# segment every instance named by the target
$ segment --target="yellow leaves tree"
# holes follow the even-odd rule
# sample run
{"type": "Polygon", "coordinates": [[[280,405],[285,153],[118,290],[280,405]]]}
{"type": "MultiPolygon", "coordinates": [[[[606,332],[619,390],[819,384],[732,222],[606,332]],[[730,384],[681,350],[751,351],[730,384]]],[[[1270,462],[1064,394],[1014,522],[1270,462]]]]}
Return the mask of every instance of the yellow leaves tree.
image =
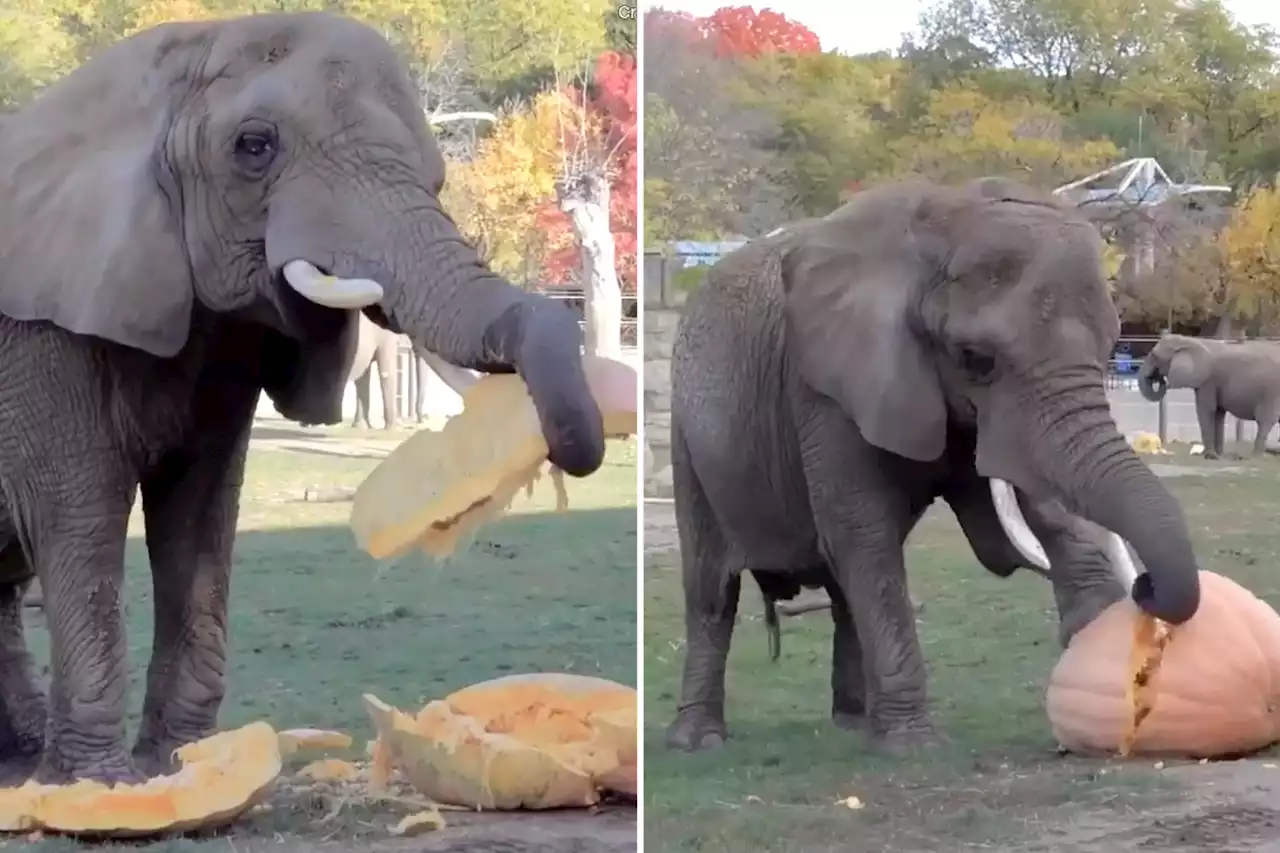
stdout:
{"type": "Polygon", "coordinates": [[[1261,187],[1251,192],[1235,206],[1229,222],[1218,235],[1216,244],[1233,313],[1241,317],[1275,320],[1280,313],[1280,191],[1273,187],[1261,187]]]}
{"type": "Polygon", "coordinates": [[[56,18],[48,14],[42,0],[21,0],[7,3],[0,10],[0,111],[16,106],[24,101],[36,91],[73,67],[76,61],[74,40],[58,26],[56,18]]]}
{"type": "Polygon", "coordinates": [[[560,91],[546,91],[530,103],[505,110],[495,130],[479,144],[475,157],[469,163],[451,163],[443,201],[470,240],[482,247],[493,269],[517,281],[529,281],[540,269],[549,247],[539,221],[539,210],[555,199],[555,182],[562,168],[561,137],[570,124],[568,119],[578,107],[560,91]]]}
{"type": "Polygon", "coordinates": [[[1051,186],[1107,166],[1121,155],[1113,142],[1103,139],[1075,139],[1066,132],[1064,118],[1049,105],[1019,98],[995,100],[978,90],[955,84],[932,94],[927,112],[915,132],[892,143],[900,172],[911,172],[951,183],[984,176],[1006,176],[1039,186],[1051,186]]]}

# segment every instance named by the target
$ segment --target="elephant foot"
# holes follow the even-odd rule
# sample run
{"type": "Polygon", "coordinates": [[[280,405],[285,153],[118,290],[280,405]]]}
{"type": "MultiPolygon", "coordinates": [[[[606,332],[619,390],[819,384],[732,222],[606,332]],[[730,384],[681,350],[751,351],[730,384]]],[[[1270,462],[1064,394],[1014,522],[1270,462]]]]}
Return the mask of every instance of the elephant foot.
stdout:
{"type": "Polygon", "coordinates": [[[668,748],[686,752],[717,749],[723,746],[728,737],[726,726],[722,718],[718,718],[702,706],[692,706],[682,709],[667,729],[666,740],[668,748]]]}
{"type": "Polygon", "coordinates": [[[147,781],[147,776],[141,772],[124,752],[92,757],[45,752],[33,776],[34,780],[42,784],[63,785],[82,780],[95,780],[111,786],[123,784],[138,784],[147,781]]]}
{"type": "Polygon", "coordinates": [[[836,727],[842,730],[869,733],[872,727],[870,719],[865,712],[854,712],[835,710],[832,713],[832,720],[836,727]]]}
{"type": "Polygon", "coordinates": [[[0,788],[18,787],[32,777],[41,762],[43,747],[43,736],[39,733],[28,735],[16,735],[10,731],[0,745],[0,788]]]}
{"type": "Polygon", "coordinates": [[[201,728],[184,727],[181,731],[170,731],[166,730],[163,737],[150,736],[140,733],[132,752],[132,759],[135,766],[148,777],[152,777],[171,774],[181,768],[181,761],[176,758],[175,752],[181,747],[204,739],[214,734],[217,728],[215,723],[210,723],[207,727],[201,728]]]}
{"type": "Polygon", "coordinates": [[[930,751],[949,743],[948,738],[936,730],[930,722],[918,722],[907,725],[895,725],[888,728],[882,724],[876,725],[871,733],[870,744],[873,749],[895,758],[904,758],[930,751]]]}
{"type": "Polygon", "coordinates": [[[1210,450],[1206,448],[1202,454],[1202,458],[1208,460],[1216,460],[1220,459],[1220,455],[1216,451],[1210,450]]]}

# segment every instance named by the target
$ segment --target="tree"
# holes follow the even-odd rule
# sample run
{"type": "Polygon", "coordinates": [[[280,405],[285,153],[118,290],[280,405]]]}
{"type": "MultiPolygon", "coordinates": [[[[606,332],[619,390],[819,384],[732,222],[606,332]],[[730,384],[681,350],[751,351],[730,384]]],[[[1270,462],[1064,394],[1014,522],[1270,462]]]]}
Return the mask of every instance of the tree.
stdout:
{"type": "Polygon", "coordinates": [[[1262,318],[1266,321],[1280,320],[1280,190],[1270,187],[1258,187],[1235,206],[1228,224],[1218,235],[1216,242],[1227,287],[1229,310],[1239,318],[1262,318]]]}
{"type": "Polygon", "coordinates": [[[821,52],[818,36],[803,25],[770,8],[756,12],[751,6],[722,7],[701,23],[702,32],[712,43],[718,56],[755,57],[771,53],[800,54],[821,52]]]}

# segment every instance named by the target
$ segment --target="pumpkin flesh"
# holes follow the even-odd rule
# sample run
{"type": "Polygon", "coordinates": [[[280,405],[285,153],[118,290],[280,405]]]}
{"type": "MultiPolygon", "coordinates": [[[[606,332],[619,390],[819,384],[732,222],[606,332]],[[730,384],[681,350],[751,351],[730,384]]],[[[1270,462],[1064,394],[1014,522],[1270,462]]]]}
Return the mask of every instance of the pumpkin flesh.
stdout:
{"type": "Polygon", "coordinates": [[[42,785],[31,781],[18,788],[0,791],[0,829],[7,831],[45,830],[62,833],[120,837],[136,837],[218,827],[231,822],[266,798],[282,768],[279,736],[267,723],[258,722],[178,748],[176,754],[183,766],[174,774],[155,778],[141,784],[111,786],[87,780],[63,786],[42,785]]]}
{"type": "Polygon", "coordinates": [[[1149,617],[1127,599],[1113,604],[1075,637],[1053,671],[1045,704],[1054,733],[1064,747],[1075,752],[1195,758],[1217,758],[1254,752],[1280,740],[1280,616],[1266,604],[1227,578],[1201,571],[1202,601],[1198,614],[1181,626],[1168,626],[1149,617]]]}
{"type": "Polygon", "coordinates": [[[602,679],[556,674],[505,677],[457,692],[444,699],[428,703],[415,717],[397,710],[371,696],[365,696],[366,707],[378,730],[374,776],[385,779],[390,764],[402,772],[415,788],[438,802],[484,809],[535,809],[593,805],[604,788],[635,794],[636,732],[636,691],[602,679]]]}
{"type": "MultiPolygon", "coordinates": [[[[401,444],[358,486],[349,522],[360,546],[375,559],[396,557],[416,546],[437,558],[453,554],[461,540],[508,509],[521,488],[530,491],[541,475],[548,451],[538,414],[522,379],[516,374],[496,374],[483,377],[463,395],[463,410],[438,431],[422,430],[401,444]]],[[[587,355],[582,362],[589,386],[601,411],[606,437],[632,436],[637,430],[635,369],[624,363],[587,355]]],[[[551,469],[559,510],[567,509],[567,497],[559,470],[551,469]]]]}

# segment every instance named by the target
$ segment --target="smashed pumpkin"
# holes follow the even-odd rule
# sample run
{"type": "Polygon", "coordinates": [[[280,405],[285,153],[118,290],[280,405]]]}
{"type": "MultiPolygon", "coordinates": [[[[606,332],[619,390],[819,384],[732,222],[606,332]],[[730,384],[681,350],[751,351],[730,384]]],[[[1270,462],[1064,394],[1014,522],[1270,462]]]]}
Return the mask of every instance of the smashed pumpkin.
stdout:
{"type": "Polygon", "coordinates": [[[109,786],[101,782],[83,781],[61,786],[43,785],[33,781],[16,788],[0,790],[0,830],[13,832],[37,830],[94,836],[139,837],[214,828],[228,824],[265,799],[282,768],[279,736],[268,723],[255,722],[236,730],[224,732],[180,748],[175,752],[183,767],[172,775],[157,777],[141,784],[109,786]]]}
{"type": "Polygon", "coordinates": [[[636,795],[637,731],[637,695],[634,689],[603,679],[569,674],[543,673],[502,677],[470,687],[428,704],[413,717],[366,694],[364,704],[378,732],[373,777],[385,779],[393,765],[420,792],[438,802],[481,809],[540,809],[594,805],[603,789],[636,795]]]}
{"type": "MultiPolygon", "coordinates": [[[[354,497],[350,523],[359,545],[376,560],[399,556],[415,546],[439,558],[453,554],[459,541],[505,510],[523,487],[531,490],[549,453],[536,409],[522,379],[516,374],[486,375],[463,395],[463,410],[438,431],[422,430],[395,448],[361,484],[354,497]]],[[[606,437],[624,437],[636,433],[637,378],[635,369],[626,363],[585,355],[583,361],[587,381],[602,415],[606,437]]],[[[559,470],[552,469],[559,509],[567,508],[567,498],[559,470]]]]}
{"type": "Polygon", "coordinates": [[[1193,618],[1179,626],[1168,626],[1143,613],[1128,599],[1115,603],[1075,636],[1052,672],[1045,703],[1053,731],[1061,746],[1073,752],[1216,759],[1255,752],[1280,740],[1280,616],[1270,606],[1227,577],[1201,571],[1201,606],[1193,618]]]}

